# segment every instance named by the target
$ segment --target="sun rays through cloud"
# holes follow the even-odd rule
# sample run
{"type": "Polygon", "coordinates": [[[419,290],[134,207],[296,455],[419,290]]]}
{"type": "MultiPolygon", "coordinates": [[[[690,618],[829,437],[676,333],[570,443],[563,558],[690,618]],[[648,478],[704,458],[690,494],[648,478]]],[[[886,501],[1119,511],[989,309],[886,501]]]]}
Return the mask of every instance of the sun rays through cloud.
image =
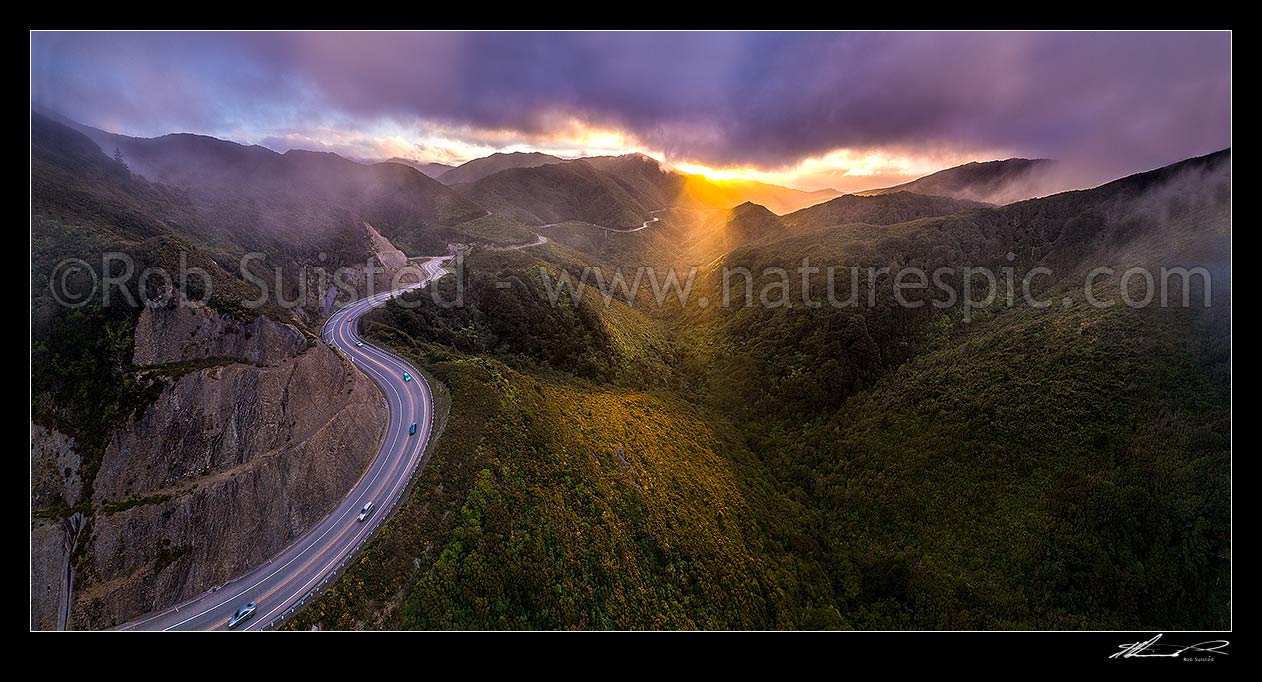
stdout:
{"type": "Polygon", "coordinates": [[[1099,178],[1117,177],[1230,145],[1230,35],[1225,33],[741,33],[144,33],[32,33],[32,106],[110,131],[140,136],[190,131],[278,149],[317,149],[365,160],[394,158],[454,164],[496,152],[535,151],[567,158],[639,152],[716,179],[752,179],[808,189],[831,187],[842,191],[898,182],[964,162],[1016,156],[1066,159],[1099,178]]]}

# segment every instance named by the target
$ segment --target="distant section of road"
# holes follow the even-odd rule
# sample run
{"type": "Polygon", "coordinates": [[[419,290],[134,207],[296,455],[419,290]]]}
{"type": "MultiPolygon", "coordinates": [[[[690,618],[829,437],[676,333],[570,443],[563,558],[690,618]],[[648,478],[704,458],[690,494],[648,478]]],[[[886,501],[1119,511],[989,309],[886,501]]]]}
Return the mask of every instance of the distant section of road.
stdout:
{"type": "Polygon", "coordinates": [[[512,245],[492,245],[484,247],[488,250],[497,251],[518,250],[530,247],[543,245],[549,241],[548,238],[542,235],[537,235],[537,241],[512,245]]]}
{"type": "MultiPolygon", "coordinates": [[[[576,223],[582,225],[598,228],[606,231],[627,233],[640,231],[652,224],[661,221],[657,216],[643,222],[641,226],[634,228],[615,228],[592,224],[574,220],[559,222],[549,223],[537,226],[537,228],[548,228],[571,223],[576,223]]],[[[537,245],[535,244],[527,244],[526,246],[537,245]]]]}
{"type": "Polygon", "coordinates": [[[635,228],[625,231],[629,232],[633,232],[642,230],[648,227],[650,224],[655,223],[660,221],[660,218],[654,217],[649,220],[644,221],[639,228],[635,228]]]}
{"type": "Polygon", "coordinates": [[[420,463],[433,427],[433,397],[425,378],[406,361],[360,340],[357,323],[362,315],[391,297],[441,277],[446,256],[421,263],[425,281],[356,301],[331,316],[323,328],[322,336],[379,385],[389,406],[389,419],[378,454],[358,482],[329,515],[271,560],[221,587],[179,605],[125,625],[119,629],[167,630],[201,630],[226,629],[228,620],[239,607],[253,601],[257,607],[253,617],[236,626],[238,630],[257,630],[272,626],[293,613],[338,573],[393,509],[420,463]],[[360,510],[371,501],[374,510],[363,523],[357,520],[360,510]],[[416,434],[408,433],[415,423],[416,434]]]}

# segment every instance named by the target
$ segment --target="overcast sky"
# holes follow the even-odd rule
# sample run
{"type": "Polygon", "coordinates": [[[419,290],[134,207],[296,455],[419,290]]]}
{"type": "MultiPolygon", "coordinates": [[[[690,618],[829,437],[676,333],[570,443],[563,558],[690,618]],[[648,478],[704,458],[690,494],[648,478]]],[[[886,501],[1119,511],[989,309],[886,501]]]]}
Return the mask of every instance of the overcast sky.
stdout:
{"type": "Polygon", "coordinates": [[[1230,146],[1230,35],[1225,33],[940,33],[527,33],[218,33],[37,33],[32,35],[32,104],[109,131],[141,136],[190,131],[274,148],[325,149],[360,159],[398,157],[454,164],[496,151],[537,150],[568,156],[641,151],[695,172],[742,175],[809,188],[831,186],[848,191],[891,184],[965,161],[1021,156],[1063,158],[1100,180],[1144,170],[1230,146]]]}

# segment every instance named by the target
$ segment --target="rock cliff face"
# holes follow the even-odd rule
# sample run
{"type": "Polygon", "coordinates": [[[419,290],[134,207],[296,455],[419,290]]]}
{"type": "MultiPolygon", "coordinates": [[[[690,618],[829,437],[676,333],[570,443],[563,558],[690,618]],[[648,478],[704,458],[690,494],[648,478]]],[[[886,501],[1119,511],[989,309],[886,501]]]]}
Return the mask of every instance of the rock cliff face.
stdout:
{"type": "Polygon", "coordinates": [[[36,630],[54,630],[57,625],[57,611],[63,597],[63,580],[68,554],[65,550],[65,536],[61,521],[38,518],[32,519],[31,530],[31,615],[30,628],[36,630]]]}
{"type": "Polygon", "coordinates": [[[382,235],[369,224],[365,222],[364,226],[371,240],[373,253],[382,267],[391,273],[397,272],[408,265],[408,257],[392,243],[382,235]]]}
{"type": "MultiPolygon", "coordinates": [[[[82,495],[82,482],[80,472],[80,459],[74,439],[54,430],[31,424],[31,510],[51,508],[60,504],[71,507],[78,503],[82,495]]],[[[69,547],[65,524],[58,520],[33,517],[31,527],[31,629],[54,629],[57,624],[57,614],[65,596],[65,579],[69,558],[69,547]]]]}
{"type": "Polygon", "coordinates": [[[361,474],[376,451],[387,417],[385,401],[371,381],[322,342],[310,344],[298,330],[262,317],[245,325],[210,310],[168,309],[142,312],[135,339],[134,363],[140,366],[222,359],[214,365],[186,373],[170,381],[156,401],[114,433],[93,484],[93,518],[83,538],[70,625],[74,628],[107,628],[197,595],[270,558],[326,514],[361,474]]]}
{"type": "Polygon", "coordinates": [[[31,442],[32,509],[43,509],[54,505],[59,500],[67,506],[74,506],[79,502],[82,491],[82,483],[79,470],[81,459],[75,449],[75,440],[55,430],[48,430],[41,426],[31,424],[31,442]]]}
{"type": "Polygon", "coordinates": [[[306,350],[308,344],[304,336],[291,326],[276,323],[262,316],[247,324],[220,314],[211,307],[194,308],[173,306],[161,308],[144,308],[137,322],[133,362],[137,367],[213,358],[233,358],[244,362],[271,364],[293,357],[306,350]]]}

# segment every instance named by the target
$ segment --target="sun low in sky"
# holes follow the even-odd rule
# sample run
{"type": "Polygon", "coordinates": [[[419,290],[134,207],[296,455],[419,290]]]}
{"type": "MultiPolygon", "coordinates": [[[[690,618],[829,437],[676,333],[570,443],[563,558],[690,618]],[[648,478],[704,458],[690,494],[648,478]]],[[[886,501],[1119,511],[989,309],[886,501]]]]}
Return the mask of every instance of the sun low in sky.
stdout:
{"type": "Polygon", "coordinates": [[[801,188],[853,191],[897,184],[962,162],[1019,156],[1070,160],[1102,179],[1159,166],[1230,145],[1230,33],[592,33],[53,33],[32,33],[32,106],[114,132],[140,136],[193,132],[271,148],[332,151],[357,160],[405,159],[454,165],[495,152],[538,151],[566,158],[641,152],[678,168],[719,180],[750,179],[801,188]]]}

